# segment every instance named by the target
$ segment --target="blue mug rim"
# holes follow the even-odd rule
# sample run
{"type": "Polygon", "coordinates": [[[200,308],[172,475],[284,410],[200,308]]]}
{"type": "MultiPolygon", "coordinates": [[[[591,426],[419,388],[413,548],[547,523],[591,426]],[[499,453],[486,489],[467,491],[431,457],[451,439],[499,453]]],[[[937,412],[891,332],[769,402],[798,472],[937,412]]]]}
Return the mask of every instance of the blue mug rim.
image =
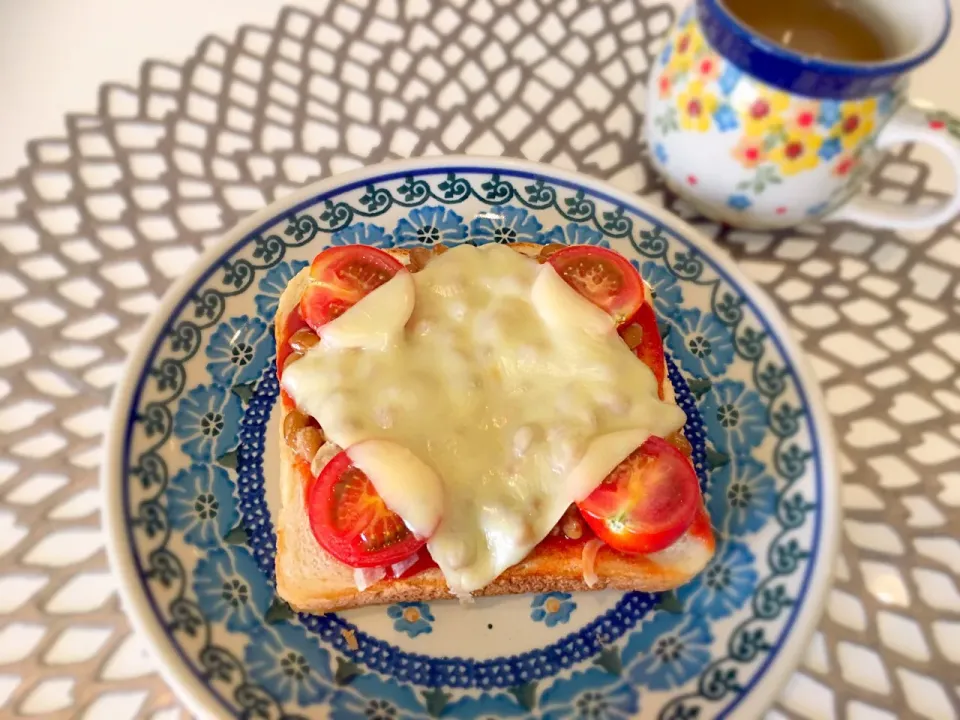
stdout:
{"type": "MultiPolygon", "coordinates": [[[[793,77],[814,74],[831,77],[841,84],[823,94],[838,97],[846,96],[845,82],[853,82],[849,89],[853,95],[873,93],[857,91],[862,87],[868,87],[872,90],[880,89],[873,85],[865,86],[855,81],[881,80],[885,78],[895,79],[928,60],[939,51],[947,39],[952,23],[950,0],[941,0],[944,20],[942,29],[934,41],[916,52],[877,62],[845,62],[812,57],[785,48],[760,35],[740,21],[726,6],[724,0],[695,0],[699,22],[705,26],[708,18],[711,32],[727,34],[726,46],[732,48],[739,57],[748,59],[749,66],[742,69],[764,81],[791,91],[803,91],[793,87],[793,77]]],[[[717,45],[710,32],[704,27],[710,44],[717,45]]],[[[735,64],[739,64],[736,57],[728,57],[735,64]]],[[[718,49],[722,56],[726,53],[718,49]]]]}

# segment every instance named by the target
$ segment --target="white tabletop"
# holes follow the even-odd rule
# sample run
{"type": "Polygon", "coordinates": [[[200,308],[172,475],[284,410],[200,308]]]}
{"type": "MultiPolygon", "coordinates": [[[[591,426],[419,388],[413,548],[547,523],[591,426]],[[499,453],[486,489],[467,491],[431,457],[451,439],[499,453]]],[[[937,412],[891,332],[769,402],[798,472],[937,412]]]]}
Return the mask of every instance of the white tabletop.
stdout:
{"type": "MultiPolygon", "coordinates": [[[[61,133],[66,112],[94,112],[99,85],[111,81],[134,83],[144,58],[158,58],[181,62],[206,34],[230,36],[243,24],[270,24],[284,3],[279,0],[142,0],[132,3],[125,0],[34,0],[23,2],[8,1],[0,4],[0,94],[4,99],[0,120],[0,176],[8,175],[25,161],[24,145],[29,140],[61,133]]],[[[941,52],[913,75],[913,96],[929,101],[945,110],[960,114],[960,93],[956,93],[955,71],[960,65],[960,33],[954,32],[941,52]]],[[[326,8],[327,0],[303,0],[296,4],[308,10],[326,8]]],[[[960,0],[950,0],[953,7],[960,8],[960,0]]]]}

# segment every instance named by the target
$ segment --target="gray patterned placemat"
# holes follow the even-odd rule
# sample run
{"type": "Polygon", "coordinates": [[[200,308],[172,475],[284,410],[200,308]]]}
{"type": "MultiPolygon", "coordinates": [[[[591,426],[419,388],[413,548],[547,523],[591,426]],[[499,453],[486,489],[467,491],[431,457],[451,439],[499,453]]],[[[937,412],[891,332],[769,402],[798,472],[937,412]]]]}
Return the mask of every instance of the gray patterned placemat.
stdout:
{"type": "MultiPolygon", "coordinates": [[[[525,157],[583,171],[690,214],[665,191],[644,160],[640,140],[644,80],[656,46],[674,17],[670,4],[564,2],[544,4],[522,3],[337,3],[316,15],[288,8],[272,28],[242,27],[233,39],[207,38],[183,65],[147,61],[136,87],[104,85],[96,115],[68,117],[65,137],[31,143],[28,164],[0,185],[0,590],[0,716],[176,717],[180,708],[120,613],[99,530],[97,468],[110,390],[141,325],[168,284],[211,241],[249,212],[310,180],[386,158],[457,152],[525,157]]],[[[956,717],[960,709],[960,543],[955,539],[960,521],[960,241],[955,227],[924,233],[869,232],[847,224],[762,235],[735,231],[692,219],[707,234],[719,238],[750,276],[768,291],[790,321],[823,384],[841,448],[845,521],[838,575],[822,624],[772,716],[807,717],[956,717]]],[[[928,169],[906,148],[881,166],[871,191],[891,199],[930,201],[928,169]]]]}

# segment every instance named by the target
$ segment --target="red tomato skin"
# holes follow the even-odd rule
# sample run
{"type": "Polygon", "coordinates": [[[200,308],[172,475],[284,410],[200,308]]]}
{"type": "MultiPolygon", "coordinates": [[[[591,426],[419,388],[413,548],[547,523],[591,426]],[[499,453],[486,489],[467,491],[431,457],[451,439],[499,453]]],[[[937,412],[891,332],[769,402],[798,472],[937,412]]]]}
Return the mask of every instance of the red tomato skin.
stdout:
{"type": "MultiPolygon", "coordinates": [[[[608,475],[616,484],[605,481],[589,496],[578,504],[584,520],[598,537],[615,549],[628,554],[646,554],[665,549],[682,537],[692,524],[701,501],[695,472],[688,458],[661,438],[651,437],[636,451],[649,460],[638,479],[631,472],[621,478],[617,475],[623,464],[608,475]],[[648,522],[643,528],[636,531],[626,526],[622,519],[628,513],[625,483],[638,482],[645,476],[659,483],[655,488],[661,491],[660,504],[673,514],[658,524],[648,522]],[[664,478],[652,474],[657,470],[671,471],[670,486],[664,486],[664,478]],[[614,512],[618,513],[619,525],[615,528],[611,521],[614,512]],[[672,496],[662,497],[663,490],[673,492],[672,496]],[[657,468],[657,463],[668,463],[657,468]]],[[[633,455],[623,462],[633,462],[633,455]]]]}
{"type": "Polygon", "coordinates": [[[311,284],[306,289],[301,297],[298,309],[300,315],[305,319],[305,323],[310,329],[319,334],[320,328],[341,315],[354,304],[331,294],[329,290],[317,284],[311,284]]]}
{"type": "Polygon", "coordinates": [[[583,296],[612,316],[619,325],[632,316],[645,300],[645,286],[637,271],[629,261],[618,253],[600,246],[584,245],[573,245],[558,251],[549,256],[547,261],[567,283],[583,296]],[[593,266],[589,263],[598,264],[605,272],[614,271],[616,276],[613,280],[616,290],[615,294],[602,297],[593,296],[579,276],[584,273],[589,274],[593,266]]]}
{"type": "MultiPolygon", "coordinates": [[[[329,247],[315,257],[310,268],[311,281],[305,290],[297,307],[287,317],[277,355],[278,378],[285,361],[291,352],[288,339],[299,329],[308,327],[316,332],[325,324],[336,317],[402,269],[401,263],[383,251],[367,246],[329,247]]],[[[425,545],[426,539],[416,538],[411,532],[402,540],[376,552],[366,551],[357,541],[356,535],[345,537],[332,528],[332,518],[337,509],[333,497],[333,489],[343,471],[352,466],[345,452],[341,452],[326,465],[318,478],[312,478],[309,467],[299,469],[301,474],[311,479],[307,486],[307,509],[314,537],[324,550],[340,561],[354,568],[385,566],[405,559],[425,545]]],[[[379,504],[378,512],[391,513],[378,498],[370,480],[363,492],[372,495],[379,504]]],[[[281,402],[288,411],[296,408],[292,398],[281,389],[281,402]]],[[[392,517],[371,511],[375,520],[402,523],[398,515],[392,517]]]]}
{"type": "MultiPolygon", "coordinates": [[[[368,551],[359,544],[359,534],[363,528],[351,533],[347,527],[335,528],[333,524],[338,510],[335,500],[335,487],[348,470],[355,469],[346,451],[340,451],[324,468],[307,491],[307,509],[312,532],[319,545],[336,559],[353,568],[388,566],[403,560],[426,545],[426,538],[418,538],[410,532],[403,539],[375,552],[368,551]]],[[[367,486],[363,491],[373,505],[369,505],[365,510],[371,521],[386,519],[402,525],[402,520],[385,507],[368,479],[367,486]]],[[[356,522],[356,518],[344,518],[348,522],[356,522]]]]}
{"type": "Polygon", "coordinates": [[[316,256],[311,264],[310,275],[313,281],[343,297],[355,302],[391,278],[404,267],[400,261],[383,251],[374,247],[359,245],[328,247],[316,256]]]}
{"type": "Polygon", "coordinates": [[[278,378],[282,378],[282,369],[285,361],[292,351],[289,342],[289,338],[299,330],[308,327],[308,326],[301,313],[299,307],[295,307],[289,314],[286,319],[280,338],[277,349],[277,357],[276,361],[278,378]]]}
{"type": "Polygon", "coordinates": [[[664,348],[652,303],[647,302],[643,304],[631,318],[621,326],[621,331],[634,324],[638,325],[642,329],[643,337],[641,343],[633,350],[634,354],[652,370],[658,383],[658,393],[660,400],[664,399],[664,384],[666,380],[664,348]]]}
{"type": "MultiPolygon", "coordinates": [[[[409,579],[438,566],[428,551],[423,549],[414,551],[419,553],[416,563],[405,570],[397,579],[409,579]]],[[[312,474],[310,464],[298,458],[294,462],[296,470],[309,498],[313,487],[317,480],[312,474]]]]}
{"type": "Polygon", "coordinates": [[[367,294],[388,280],[403,268],[400,262],[381,250],[369,246],[353,245],[329,247],[315,256],[310,268],[311,281],[301,297],[299,305],[301,314],[307,324],[316,332],[326,323],[336,318],[367,294]]]}

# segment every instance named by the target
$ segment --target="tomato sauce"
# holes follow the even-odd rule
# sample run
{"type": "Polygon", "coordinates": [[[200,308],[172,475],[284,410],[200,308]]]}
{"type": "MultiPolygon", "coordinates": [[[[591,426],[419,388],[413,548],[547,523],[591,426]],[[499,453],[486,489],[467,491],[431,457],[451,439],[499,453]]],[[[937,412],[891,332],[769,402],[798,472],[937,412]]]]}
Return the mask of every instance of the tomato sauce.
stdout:
{"type": "Polygon", "coordinates": [[[702,504],[698,509],[693,521],[688,531],[691,536],[701,540],[713,540],[713,533],[710,518],[702,504]]]}
{"type": "Polygon", "coordinates": [[[427,549],[423,548],[419,553],[417,561],[410,567],[400,575],[399,579],[408,579],[420,574],[430,569],[438,567],[437,563],[434,560],[427,549]]]}
{"type": "MultiPolygon", "coordinates": [[[[287,317],[281,336],[283,341],[279,343],[277,351],[277,368],[278,378],[281,377],[283,364],[292,351],[289,342],[289,338],[299,330],[308,327],[299,310],[299,306],[296,306],[287,317]]],[[[296,406],[294,401],[285,390],[281,387],[280,394],[281,401],[285,410],[289,411],[295,409],[296,406]]]]}
{"type": "Polygon", "coordinates": [[[539,543],[537,547],[547,551],[562,552],[566,553],[576,548],[577,552],[582,552],[582,548],[587,542],[595,537],[591,530],[585,527],[582,536],[577,539],[571,539],[567,537],[561,532],[554,535],[550,534],[539,543]]]}

